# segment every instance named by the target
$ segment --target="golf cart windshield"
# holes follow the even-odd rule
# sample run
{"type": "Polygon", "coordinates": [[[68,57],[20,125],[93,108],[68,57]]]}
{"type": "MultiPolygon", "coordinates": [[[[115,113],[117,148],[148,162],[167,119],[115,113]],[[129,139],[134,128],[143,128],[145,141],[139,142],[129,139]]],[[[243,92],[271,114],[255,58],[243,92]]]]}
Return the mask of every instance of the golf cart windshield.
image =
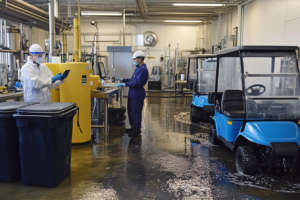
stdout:
{"type": "Polygon", "coordinates": [[[196,64],[197,58],[190,58],[189,63],[188,69],[186,70],[188,70],[187,75],[188,73],[188,82],[193,82],[197,80],[197,68],[196,64]]]}
{"type": "Polygon", "coordinates": [[[217,64],[217,58],[198,58],[198,65],[199,67],[197,71],[198,71],[197,82],[197,90],[199,93],[200,94],[207,94],[212,91],[214,91],[215,87],[216,68],[217,64]]]}
{"type": "Polygon", "coordinates": [[[243,77],[245,84],[245,88],[244,88],[246,100],[246,115],[247,119],[263,119],[274,120],[293,119],[297,120],[300,118],[299,81],[299,74],[296,56],[295,53],[283,52],[274,52],[270,53],[262,52],[246,52],[242,54],[243,59],[244,71],[243,77]]]}

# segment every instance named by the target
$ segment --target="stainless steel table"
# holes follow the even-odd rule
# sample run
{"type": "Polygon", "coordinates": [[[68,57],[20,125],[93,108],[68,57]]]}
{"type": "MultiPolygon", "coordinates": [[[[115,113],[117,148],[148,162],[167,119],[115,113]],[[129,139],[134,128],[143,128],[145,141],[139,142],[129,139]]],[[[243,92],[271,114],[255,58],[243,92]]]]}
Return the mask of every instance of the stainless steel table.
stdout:
{"type": "Polygon", "coordinates": [[[4,94],[0,94],[0,102],[1,102],[11,99],[15,99],[16,97],[17,101],[20,101],[20,98],[23,97],[23,92],[9,92],[11,93],[4,94]]]}
{"type": "MultiPolygon", "coordinates": [[[[105,129],[104,133],[107,134],[108,134],[108,98],[117,93],[117,92],[119,93],[120,101],[120,105],[122,108],[123,104],[123,87],[118,88],[110,89],[109,89],[104,92],[91,92],[91,98],[105,99],[104,100],[104,125],[91,125],[92,128],[103,128],[105,129]]],[[[100,112],[100,108],[99,106],[99,110],[100,112]]]]}

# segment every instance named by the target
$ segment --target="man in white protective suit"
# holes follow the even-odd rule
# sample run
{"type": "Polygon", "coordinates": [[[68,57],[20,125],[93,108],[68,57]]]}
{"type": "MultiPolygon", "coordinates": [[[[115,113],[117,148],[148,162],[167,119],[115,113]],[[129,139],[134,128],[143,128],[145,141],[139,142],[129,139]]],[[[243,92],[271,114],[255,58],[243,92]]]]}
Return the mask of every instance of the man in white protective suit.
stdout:
{"type": "Polygon", "coordinates": [[[27,57],[27,63],[22,67],[21,72],[21,79],[24,91],[24,102],[37,102],[44,103],[51,102],[51,93],[50,89],[57,87],[61,84],[64,83],[64,79],[67,78],[67,75],[63,75],[60,73],[54,76],[47,66],[44,64],[42,64],[43,58],[45,53],[40,45],[34,43],[29,50],[30,56],[27,57]]]}

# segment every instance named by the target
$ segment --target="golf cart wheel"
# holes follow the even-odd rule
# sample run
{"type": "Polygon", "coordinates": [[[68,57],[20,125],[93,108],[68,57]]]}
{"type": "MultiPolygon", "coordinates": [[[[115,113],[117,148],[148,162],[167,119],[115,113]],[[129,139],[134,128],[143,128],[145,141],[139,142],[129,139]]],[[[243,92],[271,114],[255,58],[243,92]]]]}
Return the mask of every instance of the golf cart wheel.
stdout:
{"type": "Polygon", "coordinates": [[[201,121],[201,116],[202,114],[199,108],[195,107],[193,107],[192,109],[191,107],[190,118],[191,123],[200,123],[201,121]]]}
{"type": "Polygon", "coordinates": [[[249,175],[255,174],[255,173],[257,169],[257,159],[255,153],[247,146],[241,146],[237,148],[236,154],[235,161],[238,172],[249,175]]]}
{"type": "Polygon", "coordinates": [[[210,125],[209,138],[210,143],[214,145],[221,145],[223,144],[220,139],[217,138],[217,134],[216,129],[214,125],[210,125]]]}

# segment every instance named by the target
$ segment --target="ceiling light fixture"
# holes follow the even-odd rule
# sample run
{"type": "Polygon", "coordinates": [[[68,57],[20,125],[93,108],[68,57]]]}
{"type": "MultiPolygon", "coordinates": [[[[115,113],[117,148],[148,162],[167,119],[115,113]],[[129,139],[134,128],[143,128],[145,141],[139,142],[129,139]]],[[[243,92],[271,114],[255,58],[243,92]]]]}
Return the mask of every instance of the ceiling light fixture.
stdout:
{"type": "Polygon", "coordinates": [[[164,20],[164,22],[181,22],[194,23],[198,23],[203,21],[197,20],[164,20]]]}
{"type": "Polygon", "coordinates": [[[212,7],[217,6],[226,6],[223,4],[195,4],[181,3],[174,3],[173,6],[208,6],[212,7]]]}
{"type": "Polygon", "coordinates": [[[81,14],[81,16],[122,16],[122,12],[114,12],[98,11],[82,11],[81,14]]]}

